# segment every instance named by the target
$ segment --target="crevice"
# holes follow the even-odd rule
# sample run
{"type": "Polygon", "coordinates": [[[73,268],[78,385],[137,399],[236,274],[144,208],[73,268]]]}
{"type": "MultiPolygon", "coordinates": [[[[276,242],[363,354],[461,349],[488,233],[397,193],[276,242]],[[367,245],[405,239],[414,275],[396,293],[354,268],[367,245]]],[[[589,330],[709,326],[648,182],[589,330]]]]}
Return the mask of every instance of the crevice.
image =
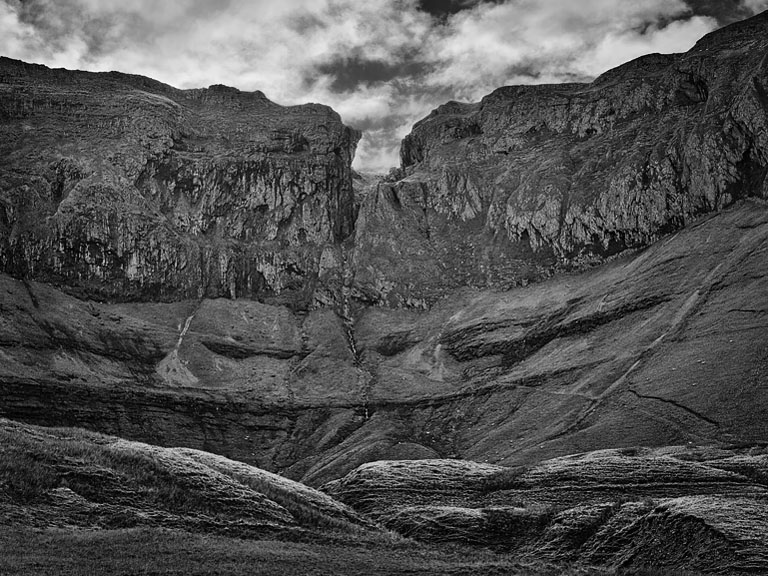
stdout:
{"type": "Polygon", "coordinates": [[[38,309],[40,307],[38,299],[32,288],[31,284],[26,277],[21,277],[21,281],[23,284],[29,296],[34,308],[38,309]]]}
{"type": "Polygon", "coordinates": [[[667,403],[685,411],[699,419],[704,421],[711,425],[720,428],[720,423],[685,405],[674,400],[657,396],[640,394],[631,387],[627,387],[627,391],[636,396],[637,398],[642,399],[654,400],[667,403]]]}
{"type": "Polygon", "coordinates": [[[180,325],[180,332],[178,340],[175,346],[156,366],[155,371],[163,380],[182,386],[193,384],[197,384],[198,379],[187,367],[188,362],[181,359],[179,353],[185,337],[190,327],[192,321],[198,312],[204,300],[201,298],[190,315],[186,319],[182,327],[180,325]]]}
{"type": "Polygon", "coordinates": [[[272,358],[284,360],[292,358],[297,355],[293,350],[265,349],[257,350],[231,343],[206,339],[201,339],[200,343],[207,349],[216,354],[232,359],[241,360],[257,356],[264,356],[272,358]]]}
{"type": "Polygon", "coordinates": [[[188,331],[192,321],[199,310],[202,303],[202,299],[197,305],[195,309],[192,314],[188,317],[186,319],[182,329],[181,329],[179,338],[176,345],[176,350],[179,350],[188,331]]]}
{"type": "Polygon", "coordinates": [[[768,310],[747,309],[735,308],[734,309],[730,309],[729,308],[728,313],[740,312],[741,313],[748,313],[761,315],[768,314],[768,310]]]}
{"type": "Polygon", "coordinates": [[[370,395],[375,382],[375,375],[364,366],[362,354],[357,345],[354,330],[354,320],[351,308],[351,298],[354,273],[348,261],[348,253],[342,250],[342,276],[340,317],[342,321],[349,351],[352,356],[353,364],[358,374],[358,385],[365,421],[369,420],[373,412],[370,406],[370,395]]]}

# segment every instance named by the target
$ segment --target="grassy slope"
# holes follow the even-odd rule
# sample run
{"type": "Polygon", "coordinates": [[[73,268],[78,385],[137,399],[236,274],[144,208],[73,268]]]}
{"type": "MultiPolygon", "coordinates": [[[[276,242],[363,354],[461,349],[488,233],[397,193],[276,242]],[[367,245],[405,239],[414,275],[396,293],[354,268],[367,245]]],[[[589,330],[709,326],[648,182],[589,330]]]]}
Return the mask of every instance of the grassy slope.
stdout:
{"type": "Polygon", "coordinates": [[[253,536],[272,534],[302,538],[311,532],[332,530],[335,534],[382,533],[371,522],[326,495],[284,478],[225,458],[189,449],[162,448],[75,429],[48,429],[20,424],[0,419],[0,523],[16,523],[21,519],[31,525],[91,528],[107,528],[149,526],[170,526],[195,531],[253,536]]]}
{"type": "MultiPolygon", "coordinates": [[[[275,575],[286,576],[423,574],[432,575],[585,576],[610,576],[618,572],[591,568],[568,567],[531,562],[522,562],[511,556],[457,547],[427,547],[408,542],[373,545],[369,542],[328,545],[274,541],[257,541],[155,529],[139,529],[100,531],[36,530],[15,528],[0,532],[0,574],[7,576],[30,576],[40,574],[54,574],[58,576],[147,575],[229,575],[236,576],[275,575]]],[[[631,574],[660,576],[674,573],[661,571],[638,571],[631,574]]],[[[683,571],[673,574],[684,576],[683,571]]]]}
{"type": "Polygon", "coordinates": [[[47,574],[85,576],[108,574],[200,575],[205,574],[423,574],[602,575],[615,574],[609,569],[566,567],[463,544],[421,544],[385,531],[330,496],[265,471],[219,456],[189,449],[161,448],[75,429],[40,428],[0,419],[0,572],[3,576],[47,574]]]}

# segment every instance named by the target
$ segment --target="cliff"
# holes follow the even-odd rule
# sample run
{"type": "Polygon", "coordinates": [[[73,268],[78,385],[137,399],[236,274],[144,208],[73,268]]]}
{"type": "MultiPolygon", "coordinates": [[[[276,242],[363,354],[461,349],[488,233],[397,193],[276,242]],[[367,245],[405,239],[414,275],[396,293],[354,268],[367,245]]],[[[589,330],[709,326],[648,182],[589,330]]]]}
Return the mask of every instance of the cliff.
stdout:
{"type": "Polygon", "coordinates": [[[355,272],[361,299],[424,307],[458,286],[505,288],[545,278],[555,271],[595,264],[628,249],[641,248],[692,222],[699,215],[719,210],[744,197],[768,198],[768,33],[768,15],[763,14],[707,35],[686,54],[645,56],[605,73],[590,84],[501,87],[474,104],[447,102],[416,124],[401,146],[402,171],[390,182],[383,182],[362,209],[356,232],[355,272]]]}
{"type": "Polygon", "coordinates": [[[150,301],[208,297],[280,298],[302,308],[313,303],[320,278],[335,261],[338,244],[352,233],[355,215],[350,166],[359,134],[343,125],[337,113],[317,103],[286,108],[270,102],[261,92],[247,93],[223,86],[181,91],[146,78],[116,73],[99,74],[49,69],[3,58],[0,62],[0,241],[0,268],[16,276],[58,284],[81,296],[116,301],[150,301]]]}

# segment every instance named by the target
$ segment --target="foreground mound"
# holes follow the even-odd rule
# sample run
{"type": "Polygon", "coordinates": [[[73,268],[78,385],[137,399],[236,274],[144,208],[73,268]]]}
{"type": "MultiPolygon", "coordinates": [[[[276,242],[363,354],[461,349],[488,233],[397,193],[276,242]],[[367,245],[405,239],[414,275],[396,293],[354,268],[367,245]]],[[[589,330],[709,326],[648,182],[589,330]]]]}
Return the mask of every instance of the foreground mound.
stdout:
{"type": "Polygon", "coordinates": [[[46,429],[0,420],[0,573],[6,576],[45,574],[81,576],[96,574],[205,574],[235,575],[272,574],[318,575],[397,574],[452,575],[482,573],[537,576],[610,574],[600,569],[563,567],[550,561],[522,560],[514,555],[461,545],[423,545],[383,530],[363,516],[325,494],[262,470],[198,450],[161,448],[72,429],[46,429]]]}
{"type": "Polygon", "coordinates": [[[71,429],[46,429],[22,425],[0,419],[0,524],[47,527],[118,528],[152,526],[253,537],[275,535],[296,537],[323,530],[356,534],[378,531],[370,521],[322,493],[276,475],[226,458],[191,449],[167,449],[71,429]]]}
{"type": "Polygon", "coordinates": [[[672,448],[607,450],[555,459],[530,467],[515,469],[450,460],[379,462],[366,464],[340,480],[325,485],[328,493],[405,535],[431,542],[459,541],[511,551],[526,557],[576,561],[619,569],[666,569],[729,573],[765,572],[768,568],[768,456],[734,449],[672,448]]]}

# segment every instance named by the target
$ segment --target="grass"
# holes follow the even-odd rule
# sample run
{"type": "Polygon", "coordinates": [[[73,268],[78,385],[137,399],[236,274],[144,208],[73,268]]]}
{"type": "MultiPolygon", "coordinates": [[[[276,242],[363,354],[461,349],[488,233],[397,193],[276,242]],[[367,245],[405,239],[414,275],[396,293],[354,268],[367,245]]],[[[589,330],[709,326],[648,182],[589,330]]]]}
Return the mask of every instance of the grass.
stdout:
{"type": "MultiPolygon", "coordinates": [[[[215,455],[187,449],[166,449],[74,429],[49,429],[23,425],[0,419],[0,576],[51,574],[66,576],[108,575],[283,574],[503,574],[513,576],[610,576],[616,574],[655,576],[684,573],[654,569],[619,573],[610,569],[545,564],[540,558],[577,559],[576,554],[538,555],[539,534],[565,510],[559,505],[543,503],[519,508],[492,507],[483,509],[482,538],[488,548],[470,546],[468,538],[448,543],[449,538],[421,544],[384,530],[324,494],[256,468],[215,455]],[[522,543],[527,536],[532,541],[513,552],[506,542],[522,543]]],[[[561,523],[572,531],[558,546],[579,547],[627,503],[640,501],[630,496],[618,499],[587,522],[566,514],[561,523]]],[[[507,486],[519,479],[520,469],[494,478],[492,486],[507,486]]],[[[647,512],[657,504],[648,497],[640,502],[647,512]]]]}
{"type": "Polygon", "coordinates": [[[44,431],[38,428],[6,426],[0,428],[0,485],[5,484],[6,491],[13,502],[28,503],[44,498],[47,492],[58,487],[68,488],[96,503],[107,499],[113,504],[121,493],[134,500],[140,500],[166,510],[183,511],[207,509],[209,502],[205,494],[183,484],[151,455],[129,450],[115,443],[116,439],[76,429],[52,429],[44,431]]]}
{"type": "Polygon", "coordinates": [[[385,575],[408,574],[440,575],[579,576],[608,576],[616,573],[609,570],[523,563],[514,557],[460,547],[428,547],[408,542],[385,546],[363,540],[332,546],[309,543],[292,543],[269,540],[253,541],[157,529],[137,529],[102,531],[37,530],[16,528],[0,531],[0,574],[7,576],[33,576],[47,574],[62,576],[158,576],[162,575],[187,576],[207,575],[232,576],[279,575],[283,576],[346,575],[385,575]]]}
{"type": "Polygon", "coordinates": [[[81,505],[67,508],[65,517],[55,526],[126,528],[173,521],[172,527],[204,531],[234,533],[251,536],[262,530],[292,530],[299,538],[305,530],[325,532],[378,532],[387,537],[383,530],[326,495],[275,475],[213,455],[182,449],[166,449],[122,440],[76,429],[47,429],[0,420],[0,503],[47,511],[46,516],[56,515],[57,505],[52,499],[63,487],[65,497],[86,499],[81,505]]]}

